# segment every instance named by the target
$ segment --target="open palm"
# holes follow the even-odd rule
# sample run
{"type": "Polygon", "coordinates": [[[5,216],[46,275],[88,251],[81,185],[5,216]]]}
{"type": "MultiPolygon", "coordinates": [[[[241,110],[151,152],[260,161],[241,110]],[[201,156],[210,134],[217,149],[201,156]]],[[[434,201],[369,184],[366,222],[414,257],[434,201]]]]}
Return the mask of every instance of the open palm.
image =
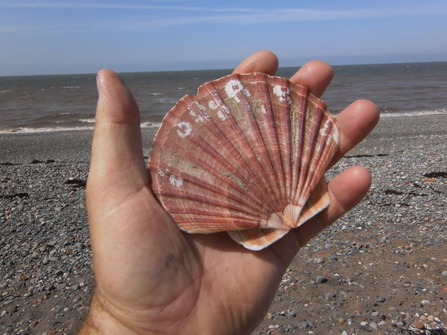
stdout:
{"type": "MultiPolygon", "coordinates": [[[[370,185],[370,175],[363,167],[351,168],[338,175],[329,184],[331,203],[327,209],[271,246],[261,251],[249,251],[235,242],[225,233],[205,235],[187,234],[181,231],[156,200],[151,192],[148,173],[143,158],[138,107],[131,94],[116,74],[104,69],[98,75],[99,98],[93,144],[92,160],[87,187],[87,201],[96,280],[96,287],[88,318],[80,333],[135,334],[248,334],[263,319],[284,272],[294,256],[307,241],[346,212],[362,199],[370,185]]],[[[341,132],[339,150],[333,160],[333,164],[372,130],[378,119],[378,109],[372,102],[360,100],[347,107],[336,119],[341,132]]],[[[332,69],[325,63],[314,61],[304,65],[290,80],[305,86],[315,95],[321,96],[333,77],[332,69]]],[[[234,73],[261,72],[274,75],[278,65],[276,57],[270,52],[264,51],[255,54],[245,60],[235,69],[234,73]]]]}

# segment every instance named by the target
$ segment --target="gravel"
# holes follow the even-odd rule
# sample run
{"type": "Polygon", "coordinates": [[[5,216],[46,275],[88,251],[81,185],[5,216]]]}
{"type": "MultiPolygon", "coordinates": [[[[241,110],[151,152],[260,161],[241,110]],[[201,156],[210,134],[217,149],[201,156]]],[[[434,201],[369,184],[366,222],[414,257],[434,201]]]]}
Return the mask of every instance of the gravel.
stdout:
{"type": "MultiPolygon", "coordinates": [[[[252,334],[363,334],[367,333],[430,334],[435,329],[444,329],[447,322],[447,227],[446,223],[447,203],[447,115],[385,118],[369,137],[330,170],[328,179],[350,166],[361,165],[370,169],[373,177],[372,187],[361,204],[319,235],[301,250],[287,270],[267,315],[252,334]]],[[[0,134],[1,147],[0,162],[0,334],[75,334],[87,313],[94,286],[91,253],[85,204],[85,183],[88,175],[91,132],[73,132],[28,134],[0,134]]],[[[145,129],[145,154],[147,157],[155,129],[145,129]]]]}
{"type": "Polygon", "coordinates": [[[252,334],[270,334],[266,326],[272,317],[280,327],[276,329],[281,334],[417,334],[446,334],[447,314],[447,283],[446,279],[447,265],[447,116],[438,118],[426,117],[403,118],[383,118],[375,131],[328,172],[329,178],[351,166],[362,165],[370,169],[373,179],[372,186],[366,197],[357,207],[324,231],[300,251],[290,266],[284,277],[267,317],[252,334]],[[292,309],[297,311],[296,317],[282,316],[277,311],[292,309]],[[319,276],[327,277],[327,282],[315,285],[319,276]],[[304,330],[299,328],[305,321],[311,325],[304,330]]]}

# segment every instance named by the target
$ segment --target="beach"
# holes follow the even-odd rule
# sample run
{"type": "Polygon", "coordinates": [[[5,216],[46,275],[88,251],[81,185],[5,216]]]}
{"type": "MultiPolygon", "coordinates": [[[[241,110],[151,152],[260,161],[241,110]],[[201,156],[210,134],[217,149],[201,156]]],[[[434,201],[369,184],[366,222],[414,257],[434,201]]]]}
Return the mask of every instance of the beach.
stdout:
{"type": "MultiPolygon", "coordinates": [[[[327,173],[329,178],[351,166],[360,165],[370,168],[373,178],[372,187],[365,199],[358,206],[305,246],[295,258],[285,275],[267,316],[253,334],[381,334],[414,332],[429,328],[444,328],[447,323],[447,113],[442,113],[384,115],[374,131],[327,173]]],[[[0,133],[0,221],[1,225],[0,302],[0,334],[75,334],[87,314],[94,283],[85,201],[85,188],[90,160],[92,129],[80,130],[0,133]]],[[[144,154],[147,159],[157,126],[143,128],[144,154]]]]}

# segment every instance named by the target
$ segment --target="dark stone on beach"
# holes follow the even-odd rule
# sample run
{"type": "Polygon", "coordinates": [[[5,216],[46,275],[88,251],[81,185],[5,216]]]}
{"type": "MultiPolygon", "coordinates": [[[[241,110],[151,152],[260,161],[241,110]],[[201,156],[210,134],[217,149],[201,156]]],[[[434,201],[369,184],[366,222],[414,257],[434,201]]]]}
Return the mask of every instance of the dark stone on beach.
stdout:
{"type": "Polygon", "coordinates": [[[299,324],[299,329],[302,330],[309,328],[309,326],[310,326],[308,322],[303,322],[299,324]]]}
{"type": "Polygon", "coordinates": [[[375,300],[378,302],[382,303],[386,301],[386,298],[382,296],[380,296],[375,300]]]}
{"type": "Polygon", "coordinates": [[[325,295],[325,297],[326,299],[331,300],[336,298],[337,294],[336,292],[331,292],[325,295]]]}
{"type": "Polygon", "coordinates": [[[297,315],[297,314],[296,310],[292,309],[287,311],[289,316],[296,317],[297,315]]]}
{"type": "Polygon", "coordinates": [[[315,283],[316,282],[318,284],[326,283],[328,281],[327,277],[324,276],[324,275],[321,275],[317,276],[315,283]]]}

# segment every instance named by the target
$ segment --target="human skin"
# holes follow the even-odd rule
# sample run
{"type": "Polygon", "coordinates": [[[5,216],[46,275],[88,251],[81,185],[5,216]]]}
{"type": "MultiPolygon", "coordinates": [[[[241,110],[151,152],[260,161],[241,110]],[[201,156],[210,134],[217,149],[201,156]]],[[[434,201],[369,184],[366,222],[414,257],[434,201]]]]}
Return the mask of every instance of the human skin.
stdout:
{"type": "MultiPolygon", "coordinates": [[[[89,313],[80,334],[249,334],[264,318],[282,277],[294,256],[309,240],[352,208],[366,195],[371,181],[369,172],[364,167],[351,167],[333,178],[329,183],[330,203],[328,208],[269,247],[260,251],[250,251],[235,242],[225,233],[205,235],[183,233],[156,200],[151,190],[148,171],[143,157],[138,107],[132,95],[118,76],[110,70],[101,70],[97,78],[99,94],[92,151],[92,159],[87,185],[87,206],[93,255],[96,285],[89,313]]],[[[340,133],[340,146],[330,165],[335,164],[341,157],[363,139],[375,126],[379,117],[378,107],[367,100],[359,100],[349,106],[336,117],[340,133]]],[[[333,69],[322,61],[313,61],[305,64],[290,80],[305,86],[316,96],[321,96],[333,78],[333,69]]],[[[235,69],[233,73],[263,72],[274,76],[278,67],[278,59],[271,52],[261,51],[247,58],[235,69]]]]}

